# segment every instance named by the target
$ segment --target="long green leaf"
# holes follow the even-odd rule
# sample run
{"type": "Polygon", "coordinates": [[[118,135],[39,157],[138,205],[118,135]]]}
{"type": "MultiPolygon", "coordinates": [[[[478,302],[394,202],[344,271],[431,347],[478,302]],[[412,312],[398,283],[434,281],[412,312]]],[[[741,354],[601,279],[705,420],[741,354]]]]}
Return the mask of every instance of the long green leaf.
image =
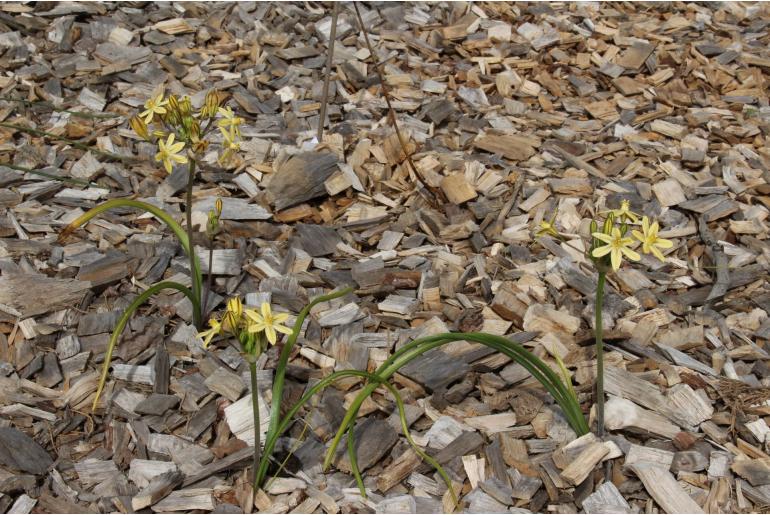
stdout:
{"type": "Polygon", "coordinates": [[[199,308],[197,301],[193,296],[191,291],[186,287],[178,283],[170,281],[162,281],[152,286],[137,296],[134,300],[123,313],[111,335],[106,352],[101,374],[92,406],[92,411],[95,411],[99,399],[107,380],[113,352],[118,340],[134,312],[152,296],[164,289],[176,289],[188,297],[195,307],[199,308]]]}
{"type": "MultiPolygon", "coordinates": [[[[266,435],[264,448],[257,474],[257,484],[261,485],[264,481],[272,454],[279,438],[290,426],[300,409],[315,395],[336,381],[343,378],[350,377],[356,377],[373,380],[378,380],[375,376],[367,372],[355,370],[344,370],[330,374],[311,387],[287,412],[275,425],[273,429],[269,429],[266,435]]],[[[273,403],[280,402],[274,396],[273,403]]],[[[272,420],[270,427],[273,427],[272,420]]]]}
{"type": "MultiPolygon", "coordinates": [[[[472,341],[483,344],[504,354],[523,366],[543,385],[561,407],[569,424],[579,436],[588,432],[588,427],[579,405],[570,394],[568,389],[555,372],[542,361],[521,346],[503,337],[484,333],[445,333],[427,338],[415,340],[397,352],[397,358],[388,360],[374,372],[381,384],[386,381],[401,368],[417,357],[432,349],[453,341],[472,341]]],[[[326,454],[323,466],[324,470],[328,469],[341,439],[349,426],[355,419],[360,408],[366,398],[373,393],[379,384],[368,384],[359,393],[351,404],[326,454]]]]}
{"type": "Polygon", "coordinates": [[[304,321],[313,307],[320,303],[335,299],[350,293],[355,289],[348,287],[312,299],[310,303],[304,307],[298,315],[294,325],[292,331],[282,349],[276,369],[273,385],[271,412],[270,420],[268,430],[268,434],[276,430],[277,425],[280,418],[280,410],[285,380],[286,370],[292,350],[299,336],[304,321]]]}
{"type": "Polygon", "coordinates": [[[193,316],[196,327],[201,327],[201,317],[200,294],[202,282],[202,278],[199,261],[186,232],[182,227],[170,214],[151,204],[140,201],[128,199],[111,199],[87,211],[74,220],[60,233],[59,242],[63,242],[75,230],[100,214],[111,209],[131,207],[142,210],[150,213],[167,225],[175,235],[186,253],[191,259],[192,266],[191,277],[196,300],[193,307],[193,316]]]}

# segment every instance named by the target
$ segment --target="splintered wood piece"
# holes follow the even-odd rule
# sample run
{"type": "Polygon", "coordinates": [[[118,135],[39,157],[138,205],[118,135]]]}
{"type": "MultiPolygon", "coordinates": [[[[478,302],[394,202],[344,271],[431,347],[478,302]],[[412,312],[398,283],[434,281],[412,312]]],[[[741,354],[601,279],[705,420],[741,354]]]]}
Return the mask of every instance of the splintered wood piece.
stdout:
{"type": "Polygon", "coordinates": [[[171,493],[173,489],[180,485],[184,478],[184,474],[177,470],[171,470],[157,475],[151,478],[148,485],[132,498],[131,503],[132,508],[137,511],[153,505],[171,493]]]}
{"type": "Polygon", "coordinates": [[[628,428],[661,436],[668,438],[674,438],[677,434],[681,432],[680,428],[672,423],[664,417],[654,412],[641,408],[629,400],[616,397],[611,397],[609,401],[605,404],[605,428],[611,431],[628,428]]]}
{"type": "Polygon", "coordinates": [[[509,428],[516,425],[516,414],[508,412],[510,413],[503,413],[466,418],[464,422],[470,426],[480,430],[488,434],[492,434],[504,431],[509,428]]]}
{"type": "Polygon", "coordinates": [[[605,481],[590,495],[583,500],[582,505],[585,512],[590,514],[611,513],[632,513],[630,506],[618,489],[611,481],[605,481]]]}
{"type": "Polygon", "coordinates": [[[337,158],[335,154],[327,152],[305,152],[294,156],[285,162],[271,177],[266,189],[272,200],[276,210],[280,211],[306,201],[326,194],[325,182],[337,168],[337,158]]]}
{"type": "Polygon", "coordinates": [[[639,378],[630,372],[614,367],[608,367],[605,371],[605,386],[607,393],[631,400],[666,418],[688,430],[692,430],[702,422],[711,416],[702,399],[687,385],[676,385],[679,389],[679,394],[674,397],[674,402],[660,393],[658,387],[649,382],[639,378]],[[694,401],[693,405],[689,406],[681,402],[685,398],[689,401],[694,401]]]}
{"type": "Polygon", "coordinates": [[[561,476],[570,484],[575,486],[581,483],[591,472],[596,466],[609,452],[609,448],[602,442],[595,442],[587,447],[561,472],[561,476]]]}
{"type": "Polygon", "coordinates": [[[407,477],[422,460],[420,456],[410,447],[409,447],[381,472],[377,478],[377,487],[382,492],[388,491],[407,477]]]}
{"type": "Polygon", "coordinates": [[[82,300],[87,291],[91,286],[91,282],[72,279],[55,279],[42,275],[12,274],[3,274],[0,278],[0,310],[14,316],[24,318],[78,305],[82,300]]]}
{"type": "MultiPolygon", "coordinates": [[[[370,417],[356,425],[354,432],[354,447],[356,451],[359,470],[364,471],[371,467],[376,463],[388,452],[398,439],[398,435],[385,420],[370,417]]],[[[349,472],[351,468],[347,447],[347,436],[340,445],[336,466],[341,470],[349,472]]]]}
{"type": "Polygon", "coordinates": [[[191,488],[187,489],[173,491],[160,501],[152,506],[152,510],[160,513],[199,510],[204,511],[213,511],[215,506],[213,492],[213,488],[191,488]]]}
{"type": "Polygon", "coordinates": [[[0,429],[0,463],[12,470],[16,470],[37,475],[45,474],[48,469],[54,462],[47,451],[34,440],[24,433],[13,427],[4,427],[0,429]]]}
{"type": "Polygon", "coordinates": [[[449,201],[458,205],[473,199],[477,197],[477,193],[471,184],[465,179],[465,175],[461,173],[455,173],[442,179],[440,186],[449,201]]]}
{"type": "Polygon", "coordinates": [[[529,158],[535,153],[534,142],[531,138],[513,135],[500,135],[486,134],[478,137],[474,140],[474,146],[481,149],[495,154],[499,154],[508,159],[515,161],[523,161],[529,158]]]}
{"type": "Polygon", "coordinates": [[[485,464],[486,460],[483,458],[479,458],[474,455],[462,456],[463,466],[472,488],[477,488],[479,484],[486,479],[485,472],[485,464]]]}
{"type": "MultiPolygon", "coordinates": [[[[251,394],[249,394],[225,408],[224,415],[230,429],[237,438],[245,442],[250,446],[255,446],[255,434],[251,394]]],[[[260,441],[264,445],[266,432],[269,425],[270,411],[262,396],[258,394],[258,403],[260,419],[260,430],[261,434],[260,441]]]]}
{"type": "Polygon", "coordinates": [[[730,468],[737,474],[749,481],[752,486],[760,486],[770,484],[770,460],[766,459],[743,459],[735,461],[730,468]]]}
{"type": "Polygon", "coordinates": [[[649,464],[638,463],[631,465],[631,468],[641,481],[649,494],[664,511],[671,514],[684,513],[706,513],[701,508],[680,485],[669,471],[665,468],[649,464]]]}

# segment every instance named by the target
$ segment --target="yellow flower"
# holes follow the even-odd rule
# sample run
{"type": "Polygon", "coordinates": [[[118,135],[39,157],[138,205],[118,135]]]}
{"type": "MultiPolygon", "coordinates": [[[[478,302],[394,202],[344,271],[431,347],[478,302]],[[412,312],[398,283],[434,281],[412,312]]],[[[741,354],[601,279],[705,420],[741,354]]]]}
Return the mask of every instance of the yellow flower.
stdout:
{"type": "Polygon", "coordinates": [[[557,212],[553,212],[555,213],[549,221],[542,220],[539,225],[540,229],[535,233],[536,237],[541,237],[547,235],[555,237],[559,237],[559,233],[555,226],[555,219],[557,215],[557,212]]]}
{"type": "Polygon", "coordinates": [[[158,143],[159,151],[155,156],[155,161],[161,162],[169,175],[172,171],[173,162],[180,163],[187,163],[188,161],[187,157],[179,154],[186,145],[182,142],[174,143],[175,134],[171,133],[168,137],[167,141],[159,140],[158,143]]]}
{"type": "Polygon", "coordinates": [[[629,247],[635,241],[631,238],[623,237],[619,228],[613,227],[610,235],[600,232],[594,232],[591,236],[607,244],[596,248],[592,252],[593,257],[600,258],[610,253],[612,269],[616,271],[620,268],[621,262],[624,255],[629,259],[637,261],[640,259],[640,255],[629,247]]]}
{"type": "Polygon", "coordinates": [[[236,150],[240,149],[239,144],[236,140],[237,134],[232,127],[229,130],[224,127],[219,127],[220,131],[223,137],[223,147],[228,150],[236,150]]]}
{"type": "Polygon", "coordinates": [[[223,329],[221,324],[217,319],[211,318],[209,322],[210,329],[201,332],[197,334],[197,336],[204,339],[203,347],[207,347],[209,345],[214,336],[221,334],[223,329]]]}
{"type": "Polygon", "coordinates": [[[225,108],[218,108],[218,112],[223,118],[218,121],[217,125],[221,128],[228,128],[232,131],[235,136],[240,136],[240,132],[239,127],[243,122],[242,118],[235,116],[235,114],[229,106],[225,108]]]}
{"type": "Polygon", "coordinates": [[[265,302],[261,304],[261,314],[255,310],[246,310],[246,316],[251,319],[253,323],[248,326],[249,332],[264,332],[268,340],[271,344],[275,344],[277,340],[277,336],[276,331],[286,334],[292,334],[292,330],[281,324],[288,319],[289,315],[285,313],[281,313],[273,314],[269,303],[265,302]]]}
{"type": "Polygon", "coordinates": [[[228,162],[234,153],[240,151],[240,143],[236,141],[237,134],[234,127],[230,127],[229,131],[223,127],[219,127],[223,137],[223,151],[219,159],[220,163],[224,164],[228,162]]]}
{"type": "Polygon", "coordinates": [[[663,239],[658,237],[659,225],[657,221],[650,225],[648,217],[644,216],[642,220],[642,232],[635,230],[631,232],[642,244],[642,249],[644,253],[651,253],[661,261],[665,261],[665,257],[659,249],[666,249],[674,247],[672,240],[663,239]]]}
{"type": "Polygon", "coordinates": [[[144,123],[150,124],[155,114],[161,115],[167,112],[164,106],[168,104],[168,101],[163,99],[163,92],[154,98],[150,98],[143,106],[147,109],[139,114],[144,118],[144,123]]]}
{"type": "Polygon", "coordinates": [[[615,217],[622,221],[630,220],[633,223],[637,223],[639,215],[635,213],[630,210],[630,201],[624,199],[621,202],[620,208],[610,211],[615,217]]]}

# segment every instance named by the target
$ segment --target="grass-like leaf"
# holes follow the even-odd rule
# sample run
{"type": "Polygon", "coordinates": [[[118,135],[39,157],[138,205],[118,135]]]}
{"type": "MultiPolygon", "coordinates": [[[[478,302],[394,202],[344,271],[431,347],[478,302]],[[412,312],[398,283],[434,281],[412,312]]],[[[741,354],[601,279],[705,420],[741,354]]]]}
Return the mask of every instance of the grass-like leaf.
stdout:
{"type": "Polygon", "coordinates": [[[152,296],[164,289],[174,289],[179,291],[188,297],[193,304],[195,308],[199,306],[190,289],[178,283],[170,281],[163,281],[155,284],[137,296],[134,300],[123,313],[111,335],[106,352],[101,374],[92,406],[92,411],[95,411],[97,404],[106,382],[109,372],[113,351],[124,329],[134,312],[152,296]]]}

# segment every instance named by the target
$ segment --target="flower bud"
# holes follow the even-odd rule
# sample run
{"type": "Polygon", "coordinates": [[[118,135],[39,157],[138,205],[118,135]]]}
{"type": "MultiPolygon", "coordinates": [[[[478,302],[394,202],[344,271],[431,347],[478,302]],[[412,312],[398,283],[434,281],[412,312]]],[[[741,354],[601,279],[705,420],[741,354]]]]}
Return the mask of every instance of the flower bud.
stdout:
{"type": "Polygon", "coordinates": [[[223,203],[222,198],[218,197],[215,202],[215,208],[217,217],[220,217],[223,209],[223,203]]]}
{"type": "Polygon", "coordinates": [[[174,95],[170,95],[167,100],[168,102],[165,115],[161,118],[169,124],[174,126],[178,125],[180,120],[179,111],[179,105],[177,97],[174,95]]]}
{"type": "Polygon", "coordinates": [[[223,95],[217,89],[211,89],[206,95],[203,109],[201,110],[201,114],[206,117],[211,118],[215,116],[223,98],[223,95]]]}
{"type": "Polygon", "coordinates": [[[614,225],[614,216],[611,212],[607,217],[604,223],[603,229],[603,233],[609,235],[612,233],[612,229],[614,225]]]}
{"type": "Polygon", "coordinates": [[[179,109],[180,113],[183,117],[187,117],[191,116],[192,112],[192,108],[190,98],[186,95],[179,104],[179,109]]]}
{"type": "Polygon", "coordinates": [[[144,139],[149,141],[150,139],[148,128],[145,122],[141,118],[137,116],[133,116],[129,121],[131,127],[137,135],[144,139]]]}

